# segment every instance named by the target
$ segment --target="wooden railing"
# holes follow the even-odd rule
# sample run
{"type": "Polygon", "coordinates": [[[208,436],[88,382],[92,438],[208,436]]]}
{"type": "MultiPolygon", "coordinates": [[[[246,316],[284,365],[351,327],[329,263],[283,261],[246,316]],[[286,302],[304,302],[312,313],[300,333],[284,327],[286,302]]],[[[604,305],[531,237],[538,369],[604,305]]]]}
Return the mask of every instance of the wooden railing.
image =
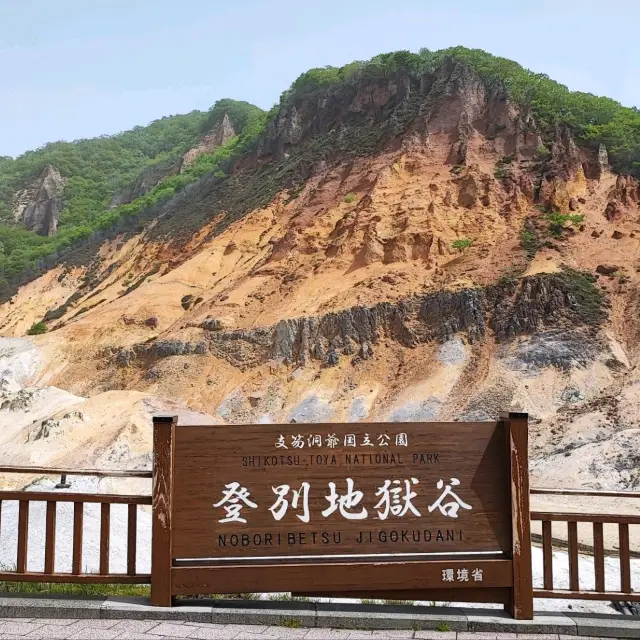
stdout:
{"type": "MultiPolygon", "coordinates": [[[[2,503],[18,501],[16,569],[0,568],[0,580],[13,581],[74,583],[94,584],[107,583],[150,584],[150,573],[137,573],[136,563],[138,508],[144,505],[149,506],[153,503],[150,495],[119,495],[39,491],[0,491],[0,537],[2,533],[2,503]],[[56,521],[59,503],[73,503],[72,566],[70,572],[56,572],[56,521]],[[115,573],[110,570],[111,507],[113,505],[127,505],[127,550],[126,573],[115,573]],[[46,502],[44,554],[44,568],[42,572],[28,570],[28,550],[30,505],[35,502],[46,502]],[[99,569],[97,573],[83,573],[83,544],[85,504],[100,504],[99,569]]],[[[151,471],[118,471],[72,470],[28,467],[0,467],[0,474],[13,473],[35,475],[86,476],[126,478],[151,478],[151,471]]]]}
{"type": "MultiPolygon", "coordinates": [[[[631,577],[631,556],[629,527],[640,525],[640,515],[627,515],[590,513],[546,512],[532,511],[531,521],[540,521],[542,526],[543,576],[543,589],[534,589],[534,598],[545,598],[640,601],[640,593],[632,590],[631,577]],[[569,589],[557,588],[554,580],[552,523],[566,523],[568,563],[569,571],[569,589]],[[591,549],[593,557],[594,579],[594,589],[586,589],[581,586],[580,575],[579,552],[581,548],[578,538],[578,523],[587,523],[592,524],[593,543],[591,549]],[[617,525],[619,546],[618,550],[620,585],[619,589],[612,589],[606,584],[604,530],[604,524],[617,525]]],[[[640,498],[640,492],[534,489],[530,493],[536,495],[560,495],[594,497],[640,498]]],[[[582,545],[583,550],[588,546],[582,545]]]]}
{"type": "Polygon", "coordinates": [[[69,475],[74,476],[92,476],[102,478],[108,477],[123,478],[152,478],[152,471],[148,470],[107,470],[75,469],[32,467],[0,466],[0,474],[13,474],[63,476],[69,475]]]}
{"type": "MultiPolygon", "coordinates": [[[[0,580],[78,583],[94,584],[105,583],[149,584],[151,577],[149,573],[138,573],[136,565],[138,508],[152,505],[151,495],[114,495],[65,492],[0,491],[0,537],[3,531],[2,514],[2,502],[18,501],[17,546],[17,560],[15,570],[0,569],[0,580]],[[32,502],[45,502],[46,506],[44,569],[40,571],[28,571],[28,535],[30,506],[32,502]],[[99,572],[95,573],[83,573],[83,529],[85,504],[100,504],[99,572]],[[72,566],[70,572],[56,572],[56,520],[59,503],[73,503],[72,566]],[[111,523],[111,505],[127,505],[127,522],[126,573],[111,572],[109,549],[111,523]]],[[[640,526],[640,515],[552,512],[532,511],[530,520],[542,522],[543,589],[534,589],[533,597],[579,599],[640,601],[640,593],[633,591],[631,581],[631,556],[640,557],[640,549],[635,554],[630,548],[629,526],[640,526]],[[569,570],[569,589],[557,588],[554,578],[553,549],[552,523],[566,523],[569,570]],[[605,570],[605,550],[603,528],[605,524],[618,526],[620,589],[607,589],[605,570]],[[595,589],[581,589],[579,565],[580,551],[586,548],[593,554],[595,589]],[[593,545],[578,545],[578,523],[592,523],[593,545]]],[[[40,468],[32,467],[0,467],[0,473],[58,476],[86,476],[118,478],[152,478],[152,471],[114,471],[40,468]]],[[[531,488],[531,495],[640,498],[640,492],[596,491],[531,488]]]]}

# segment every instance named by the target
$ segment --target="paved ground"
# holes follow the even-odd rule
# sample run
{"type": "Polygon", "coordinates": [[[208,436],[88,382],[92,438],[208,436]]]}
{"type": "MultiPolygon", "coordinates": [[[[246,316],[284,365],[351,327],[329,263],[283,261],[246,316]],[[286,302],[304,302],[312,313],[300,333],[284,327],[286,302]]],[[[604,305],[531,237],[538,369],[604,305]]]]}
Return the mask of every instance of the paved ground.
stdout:
{"type": "MultiPolygon", "coordinates": [[[[226,625],[172,621],[145,620],[67,619],[35,619],[14,618],[0,620],[0,640],[18,639],[75,640],[159,640],[163,639],[230,640],[302,639],[307,640],[405,639],[444,640],[514,640],[518,639],[541,640],[586,640],[583,636],[550,634],[542,635],[498,633],[429,631],[363,631],[319,629],[301,629],[272,626],[248,625],[226,625]]],[[[599,640],[592,636],[588,640],[599,640]]]]}

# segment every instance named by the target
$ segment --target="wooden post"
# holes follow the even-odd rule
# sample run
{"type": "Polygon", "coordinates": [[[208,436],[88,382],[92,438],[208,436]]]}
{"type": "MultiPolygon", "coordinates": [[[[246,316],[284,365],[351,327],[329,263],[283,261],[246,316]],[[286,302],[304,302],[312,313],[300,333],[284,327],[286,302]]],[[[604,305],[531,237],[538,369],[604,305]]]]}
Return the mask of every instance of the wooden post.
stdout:
{"type": "Polygon", "coordinates": [[[512,531],[513,586],[510,601],[507,608],[515,619],[533,619],[533,596],[530,516],[528,451],[528,413],[500,413],[500,419],[505,425],[510,462],[512,531]]]}
{"type": "Polygon", "coordinates": [[[152,554],[151,577],[151,603],[155,606],[172,606],[171,572],[172,568],[172,512],[174,441],[175,429],[177,422],[177,416],[153,416],[153,448],[152,513],[152,554]]]}

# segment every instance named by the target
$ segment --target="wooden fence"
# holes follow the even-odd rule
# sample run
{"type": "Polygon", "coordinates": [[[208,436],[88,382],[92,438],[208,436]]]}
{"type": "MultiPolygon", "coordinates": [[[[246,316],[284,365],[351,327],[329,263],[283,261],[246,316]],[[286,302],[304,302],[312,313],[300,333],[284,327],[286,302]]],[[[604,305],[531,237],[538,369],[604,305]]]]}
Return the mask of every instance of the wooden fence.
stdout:
{"type": "MultiPolygon", "coordinates": [[[[601,514],[594,513],[549,512],[531,511],[531,521],[541,521],[542,527],[543,572],[543,589],[534,589],[534,597],[541,598],[640,601],[640,593],[632,590],[632,573],[631,556],[640,557],[639,550],[631,554],[629,527],[640,525],[640,515],[601,514]],[[557,588],[554,578],[552,523],[566,523],[568,564],[569,564],[569,589],[557,588]],[[604,524],[618,526],[619,589],[615,589],[606,584],[605,565],[604,524]],[[592,553],[595,578],[594,590],[581,587],[579,564],[580,550],[592,553]],[[592,525],[592,546],[580,545],[578,534],[578,523],[587,523],[592,525]]],[[[540,489],[532,488],[531,493],[535,495],[560,495],[594,497],[640,498],[640,492],[597,491],[540,489]]]]}
{"type": "MultiPolygon", "coordinates": [[[[142,505],[152,506],[151,495],[114,495],[66,492],[32,491],[0,491],[0,537],[2,533],[2,504],[11,501],[18,501],[17,549],[15,569],[1,568],[0,580],[11,581],[93,584],[148,584],[151,577],[149,573],[138,573],[136,567],[138,507],[142,505]],[[36,502],[46,502],[44,571],[27,571],[30,505],[36,502]],[[56,517],[60,503],[73,503],[72,568],[70,573],[55,572],[56,548],[56,517]],[[115,504],[127,506],[127,573],[115,573],[110,570],[111,507],[115,504]],[[83,556],[84,508],[86,504],[100,504],[99,572],[95,573],[83,573],[83,556]]],[[[124,478],[152,478],[151,471],[118,471],[70,470],[27,467],[0,467],[0,473],[11,473],[61,476],[63,486],[67,475],[124,478]]]]}
{"type": "MultiPolygon", "coordinates": [[[[0,581],[16,581],[97,584],[150,584],[150,573],[138,573],[136,566],[138,508],[143,505],[150,506],[152,502],[151,495],[117,495],[65,492],[0,491],[0,537],[3,531],[2,504],[12,500],[18,502],[17,548],[17,562],[14,570],[0,570],[0,581]],[[73,503],[72,568],[69,573],[55,572],[56,544],[56,516],[59,503],[73,503]],[[115,505],[127,505],[127,567],[125,573],[111,571],[109,559],[109,538],[111,523],[111,507],[115,505]],[[45,553],[43,571],[28,571],[28,542],[30,505],[35,502],[46,502],[45,553]],[[85,504],[100,504],[99,572],[95,573],[83,573],[83,518],[85,504]]],[[[640,515],[632,515],[531,511],[531,520],[542,524],[543,588],[534,588],[533,596],[537,598],[555,598],[601,600],[616,600],[640,602],[640,592],[632,588],[632,557],[640,558],[640,549],[631,549],[629,528],[640,526],[640,515]],[[569,567],[569,589],[559,588],[554,573],[553,546],[566,548],[569,567]],[[580,583],[579,557],[592,554],[596,588],[586,589],[580,583]],[[607,555],[618,555],[619,586],[607,584],[605,573],[605,559],[607,555]],[[605,549],[603,530],[604,525],[617,526],[619,546],[617,553],[605,549]],[[578,523],[589,523],[592,528],[592,545],[579,544],[578,523]],[[552,536],[552,523],[566,523],[566,543],[552,536]]],[[[84,476],[120,478],[152,478],[151,471],[112,471],[61,469],[26,467],[0,467],[0,473],[60,476],[84,476]]],[[[588,497],[640,498],[640,492],[591,491],[531,488],[531,495],[583,496],[588,497]]]]}

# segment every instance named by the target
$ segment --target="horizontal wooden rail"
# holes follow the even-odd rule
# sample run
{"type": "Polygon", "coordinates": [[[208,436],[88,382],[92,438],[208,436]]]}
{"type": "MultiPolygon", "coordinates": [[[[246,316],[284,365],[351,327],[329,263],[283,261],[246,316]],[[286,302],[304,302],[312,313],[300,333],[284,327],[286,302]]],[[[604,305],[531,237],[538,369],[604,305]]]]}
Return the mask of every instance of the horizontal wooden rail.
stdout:
{"type": "Polygon", "coordinates": [[[23,491],[0,491],[0,501],[4,501],[45,502],[65,502],[88,503],[125,504],[148,505],[152,504],[152,496],[128,495],[100,494],[47,492],[23,491]]]}
{"type": "Polygon", "coordinates": [[[640,498],[640,492],[617,491],[595,490],[565,489],[530,488],[530,493],[533,495],[562,495],[577,496],[600,497],[640,498]]]}
{"type": "Polygon", "coordinates": [[[589,591],[553,590],[538,590],[534,589],[533,594],[534,598],[582,599],[585,600],[612,600],[640,602],[640,593],[613,592],[613,591],[603,593],[595,591],[589,591]]]}
{"type": "Polygon", "coordinates": [[[635,525],[640,524],[640,515],[601,514],[594,514],[558,512],[531,512],[531,520],[538,521],[573,522],[601,523],[618,524],[630,524],[635,525]]]}
{"type": "Polygon", "coordinates": [[[84,476],[111,477],[132,478],[152,478],[152,472],[145,470],[105,470],[52,468],[40,467],[30,467],[0,466],[0,474],[6,473],[15,474],[51,475],[84,476]]]}
{"type": "Polygon", "coordinates": [[[96,574],[84,574],[54,573],[50,574],[38,572],[31,572],[19,574],[10,572],[0,572],[0,581],[7,581],[57,583],[73,583],[96,584],[150,584],[151,578],[150,574],[140,574],[132,575],[115,573],[106,575],[96,574]]]}

